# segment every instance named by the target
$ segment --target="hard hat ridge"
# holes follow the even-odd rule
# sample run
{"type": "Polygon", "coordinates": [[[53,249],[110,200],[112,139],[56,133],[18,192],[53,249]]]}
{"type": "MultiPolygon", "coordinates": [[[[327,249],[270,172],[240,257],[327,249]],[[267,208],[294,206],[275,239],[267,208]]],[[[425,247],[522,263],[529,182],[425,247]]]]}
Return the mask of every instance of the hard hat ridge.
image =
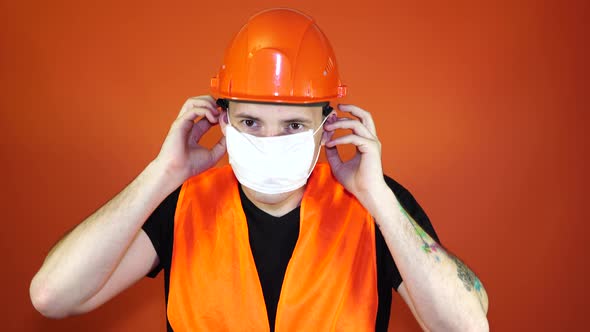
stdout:
{"type": "Polygon", "coordinates": [[[238,33],[226,51],[223,63],[218,73],[210,82],[213,95],[222,99],[279,103],[310,104],[329,101],[346,95],[346,87],[341,82],[333,49],[325,36],[311,17],[292,9],[276,8],[263,11],[251,17],[238,33]]]}

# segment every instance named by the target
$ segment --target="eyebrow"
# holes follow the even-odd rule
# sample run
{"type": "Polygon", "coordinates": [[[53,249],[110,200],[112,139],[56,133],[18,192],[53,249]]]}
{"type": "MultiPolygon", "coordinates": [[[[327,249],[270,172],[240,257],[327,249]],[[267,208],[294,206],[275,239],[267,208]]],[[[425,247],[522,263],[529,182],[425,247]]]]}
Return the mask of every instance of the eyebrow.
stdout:
{"type": "Polygon", "coordinates": [[[311,120],[300,118],[293,118],[291,119],[284,120],[281,122],[286,123],[296,123],[311,124],[312,122],[311,120]]]}
{"type": "Polygon", "coordinates": [[[246,114],[234,114],[235,119],[236,118],[243,119],[248,119],[260,122],[262,122],[260,118],[246,114]]]}
{"type": "MultiPolygon", "coordinates": [[[[290,119],[281,120],[282,123],[293,123],[312,124],[312,121],[308,119],[302,118],[288,118],[290,119]]],[[[250,115],[246,113],[238,113],[233,115],[235,118],[244,119],[248,119],[260,122],[264,122],[259,118],[255,116],[250,115]]]]}

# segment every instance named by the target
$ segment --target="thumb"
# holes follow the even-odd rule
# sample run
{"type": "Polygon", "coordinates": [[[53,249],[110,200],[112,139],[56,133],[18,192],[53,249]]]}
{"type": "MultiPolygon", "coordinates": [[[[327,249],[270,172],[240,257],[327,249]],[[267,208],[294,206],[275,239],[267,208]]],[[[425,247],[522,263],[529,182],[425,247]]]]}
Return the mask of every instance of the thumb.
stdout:
{"type": "Polygon", "coordinates": [[[189,140],[188,141],[193,144],[197,144],[200,140],[203,135],[212,127],[211,123],[205,118],[203,118],[198,121],[192,125],[192,128],[186,128],[182,133],[185,141],[189,140]]]}
{"type": "Polygon", "coordinates": [[[225,136],[222,136],[221,138],[211,150],[211,158],[215,163],[221,159],[225,153],[226,151],[226,140],[225,136]]]}
{"type": "Polygon", "coordinates": [[[335,170],[339,168],[342,164],[342,160],[340,156],[336,146],[332,147],[327,147],[326,145],[325,150],[326,157],[328,161],[328,162],[333,170],[335,170]]]}

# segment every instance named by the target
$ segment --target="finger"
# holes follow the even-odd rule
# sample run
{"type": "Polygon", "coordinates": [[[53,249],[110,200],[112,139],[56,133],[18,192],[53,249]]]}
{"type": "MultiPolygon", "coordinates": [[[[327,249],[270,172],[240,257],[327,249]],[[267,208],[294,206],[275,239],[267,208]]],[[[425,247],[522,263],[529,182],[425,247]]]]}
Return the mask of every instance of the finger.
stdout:
{"type": "Polygon", "coordinates": [[[200,116],[204,116],[212,123],[218,123],[219,113],[213,113],[210,109],[200,108],[194,108],[188,110],[176,120],[182,123],[186,123],[183,125],[188,125],[187,122],[193,122],[200,116]]]}
{"type": "Polygon", "coordinates": [[[203,120],[204,123],[200,123],[199,125],[202,131],[209,130],[203,126],[207,123],[210,126],[216,122],[216,120],[212,122],[208,117],[202,117],[199,121],[195,122],[201,112],[197,111],[192,111],[186,113],[181,117],[175,120],[171,127],[170,132],[178,131],[182,133],[181,135],[186,139],[191,135],[195,135],[191,133],[191,132],[195,125],[203,120]]]}
{"type": "Polygon", "coordinates": [[[219,114],[219,111],[215,104],[208,100],[198,99],[190,101],[186,104],[186,108],[185,111],[189,111],[192,109],[196,109],[201,108],[206,109],[210,111],[214,114],[219,114]]]}
{"type": "Polygon", "coordinates": [[[325,145],[331,139],[334,134],[334,132],[332,131],[323,131],[321,141],[321,145],[325,145]]]}
{"type": "Polygon", "coordinates": [[[327,148],[336,147],[337,145],[350,144],[355,145],[360,152],[363,153],[369,152],[374,149],[378,150],[380,147],[380,143],[377,141],[362,137],[354,134],[349,134],[351,135],[347,135],[340,137],[336,138],[326,143],[327,148]]]}
{"type": "Polygon", "coordinates": [[[214,98],[210,95],[201,95],[203,96],[191,97],[186,101],[199,102],[205,102],[209,105],[216,109],[217,109],[216,99],[214,98]]]}
{"type": "Polygon", "coordinates": [[[208,102],[213,105],[216,105],[216,100],[213,96],[209,95],[201,95],[199,96],[189,97],[188,100],[203,100],[208,102]]]}
{"type": "Polygon", "coordinates": [[[350,129],[356,134],[360,136],[365,138],[374,139],[375,137],[370,131],[364,124],[357,120],[349,119],[345,121],[339,121],[325,125],[325,129],[329,131],[333,131],[337,129],[350,129]]]}
{"type": "Polygon", "coordinates": [[[178,118],[182,116],[187,112],[193,109],[200,108],[208,109],[214,114],[218,114],[219,112],[215,103],[214,99],[210,96],[200,96],[198,97],[192,97],[187,100],[184,104],[179,113],[178,118]]]}
{"type": "Polygon", "coordinates": [[[326,147],[325,150],[326,157],[332,169],[337,169],[341,166],[343,162],[336,147],[335,146],[330,148],[326,147]]]}
{"type": "Polygon", "coordinates": [[[350,113],[360,119],[363,124],[367,127],[372,134],[376,136],[376,128],[374,122],[370,113],[354,105],[343,104],[339,104],[338,107],[341,111],[345,112],[350,113]]]}
{"type": "Polygon", "coordinates": [[[217,163],[225,153],[226,151],[226,141],[225,136],[222,136],[218,142],[216,144],[211,150],[211,157],[214,163],[217,163]]]}
{"type": "Polygon", "coordinates": [[[182,120],[191,121],[195,121],[198,117],[203,116],[207,117],[211,122],[216,123],[219,116],[219,111],[214,111],[208,108],[204,107],[190,107],[185,110],[177,117],[176,121],[184,121],[182,120]]]}
{"type": "Polygon", "coordinates": [[[216,99],[211,95],[201,95],[203,96],[198,96],[206,100],[209,100],[212,104],[216,105],[216,99]]]}
{"type": "Polygon", "coordinates": [[[193,124],[191,131],[190,130],[189,142],[193,143],[196,145],[204,134],[206,132],[212,127],[212,124],[205,118],[200,119],[200,120],[193,124]]]}

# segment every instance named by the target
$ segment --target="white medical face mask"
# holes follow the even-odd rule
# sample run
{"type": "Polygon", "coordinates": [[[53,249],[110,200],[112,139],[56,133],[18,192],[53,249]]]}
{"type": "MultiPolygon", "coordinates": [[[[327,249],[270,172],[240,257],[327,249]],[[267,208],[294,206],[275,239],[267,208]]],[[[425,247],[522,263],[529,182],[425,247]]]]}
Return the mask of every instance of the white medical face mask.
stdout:
{"type": "Polygon", "coordinates": [[[279,136],[265,137],[259,137],[249,134],[240,132],[230,124],[228,113],[228,124],[226,128],[226,144],[230,163],[236,177],[241,184],[255,191],[266,194],[279,194],[295,190],[305,185],[318,159],[319,155],[314,160],[315,144],[314,136],[326,121],[327,117],[315,131],[310,130],[299,133],[279,136]]]}

